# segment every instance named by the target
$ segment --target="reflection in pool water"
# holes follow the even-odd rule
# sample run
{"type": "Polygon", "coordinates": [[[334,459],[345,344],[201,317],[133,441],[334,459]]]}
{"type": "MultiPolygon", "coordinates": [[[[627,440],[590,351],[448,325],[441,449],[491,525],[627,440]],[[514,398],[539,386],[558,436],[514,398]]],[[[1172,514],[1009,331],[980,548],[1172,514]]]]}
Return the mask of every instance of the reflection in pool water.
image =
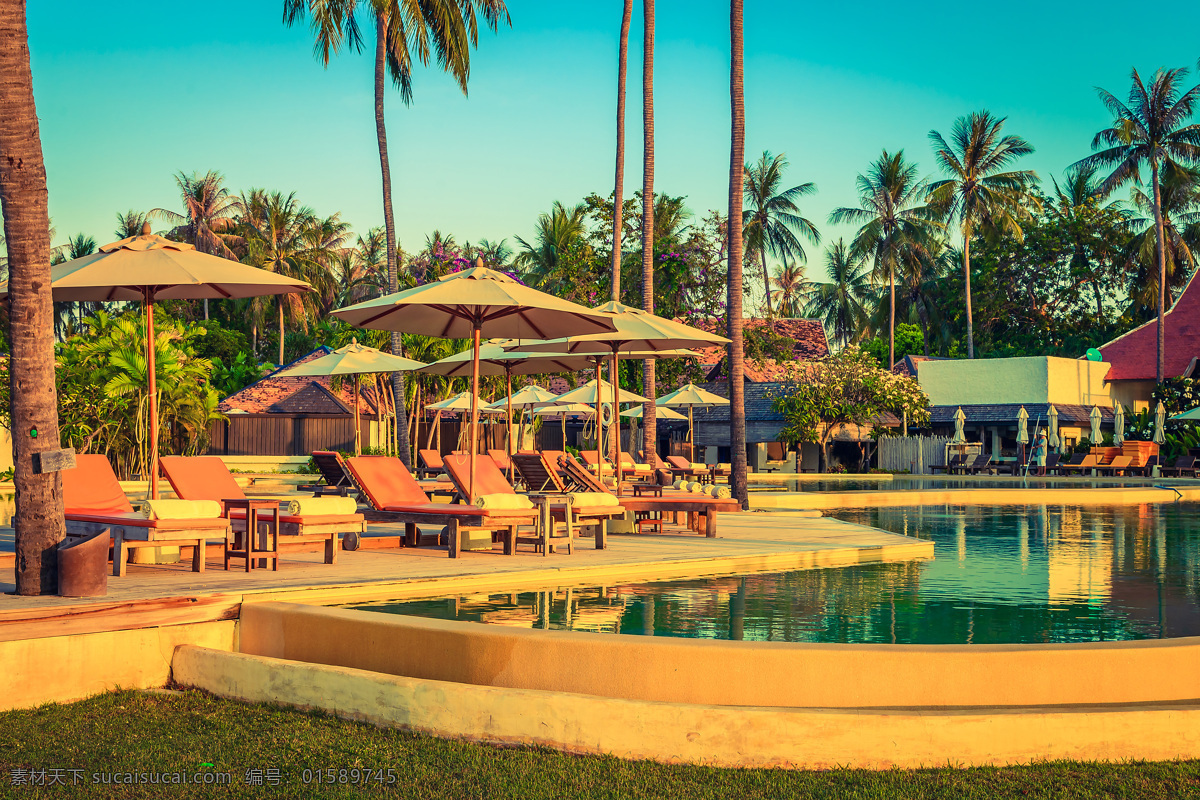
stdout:
{"type": "Polygon", "coordinates": [[[949,506],[888,508],[835,512],[839,518],[935,541],[935,560],[767,574],[484,595],[354,606],[367,610],[526,627],[701,638],[803,642],[1008,643],[1096,641],[1200,635],[1200,506],[1193,503],[1115,507],[1012,506],[949,506]]]}

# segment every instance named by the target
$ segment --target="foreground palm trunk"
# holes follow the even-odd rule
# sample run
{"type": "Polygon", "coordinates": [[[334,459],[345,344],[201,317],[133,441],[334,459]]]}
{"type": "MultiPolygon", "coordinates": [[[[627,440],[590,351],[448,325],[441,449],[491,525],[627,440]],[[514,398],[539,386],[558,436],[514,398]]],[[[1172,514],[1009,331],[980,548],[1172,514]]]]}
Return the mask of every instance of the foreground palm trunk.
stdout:
{"type": "MultiPolygon", "coordinates": [[[[384,113],[385,80],[387,65],[386,51],[387,20],[382,14],[376,18],[376,46],[374,76],[374,109],[381,170],[389,293],[395,293],[398,289],[398,266],[390,171],[384,113]]],[[[403,374],[395,371],[392,375],[392,389],[398,417],[406,415],[404,405],[406,394],[403,374]]],[[[398,456],[408,468],[412,467],[408,430],[407,426],[397,426],[396,432],[398,456]]],[[[401,333],[393,332],[391,336],[391,350],[394,355],[404,355],[401,333]]]]}
{"type": "Polygon", "coordinates": [[[730,28],[731,36],[730,96],[731,102],[731,146],[728,200],[728,287],[727,291],[728,335],[731,466],[731,492],[744,508],[748,508],[747,477],[746,429],[744,398],[743,332],[742,325],[743,299],[743,257],[742,214],[745,127],[743,85],[743,0],[731,0],[730,28]]]}
{"type": "MultiPolygon", "coordinates": [[[[648,313],[654,313],[654,243],[655,239],[654,216],[654,111],[653,90],[655,11],[654,0],[644,0],[643,99],[644,151],[642,238],[643,308],[648,313]]],[[[656,418],[654,401],[656,394],[655,363],[653,359],[645,359],[643,369],[643,395],[651,401],[643,406],[643,436],[645,456],[651,467],[658,467],[656,418]]]]}
{"type": "Polygon", "coordinates": [[[621,272],[623,217],[623,192],[625,149],[625,112],[628,38],[631,20],[632,0],[625,0],[619,42],[618,86],[617,97],[616,151],[611,271],[612,275],[612,285],[611,298],[614,302],[621,302],[621,272]]]}
{"type": "Polygon", "coordinates": [[[967,359],[974,359],[973,332],[973,318],[971,292],[970,247],[970,240],[971,232],[969,227],[964,230],[963,264],[966,323],[967,359]]]}
{"type": "Polygon", "coordinates": [[[15,492],[16,584],[21,596],[57,592],[57,546],[64,536],[61,484],[58,473],[34,474],[33,453],[59,448],[50,279],[50,248],[47,183],[32,87],[24,0],[0,0],[0,189],[10,273],[11,402],[15,492]]]}
{"type": "Polygon", "coordinates": [[[1152,166],[1152,174],[1154,198],[1154,217],[1156,232],[1156,253],[1158,264],[1157,343],[1156,352],[1156,384],[1160,384],[1164,381],[1165,343],[1166,271],[1164,232],[1164,223],[1162,211],[1159,166],[1156,161],[1152,166]]]}

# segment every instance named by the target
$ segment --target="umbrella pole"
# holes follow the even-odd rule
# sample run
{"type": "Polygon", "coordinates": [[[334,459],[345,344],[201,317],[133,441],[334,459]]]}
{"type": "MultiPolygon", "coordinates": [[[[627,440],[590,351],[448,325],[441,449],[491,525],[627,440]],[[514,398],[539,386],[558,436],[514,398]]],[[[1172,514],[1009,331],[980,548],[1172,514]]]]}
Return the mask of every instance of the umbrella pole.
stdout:
{"type": "Polygon", "coordinates": [[[562,447],[565,452],[566,446],[566,422],[567,416],[565,410],[561,416],[562,447]]]}
{"type": "Polygon", "coordinates": [[[361,456],[360,420],[358,375],[352,375],[354,400],[354,447],[356,456],[361,456]]]}
{"type": "Polygon", "coordinates": [[[147,338],[147,365],[149,396],[149,430],[150,458],[149,499],[154,500],[158,498],[158,428],[156,388],[155,341],[153,309],[154,305],[150,293],[151,289],[145,289],[144,294],[146,308],[147,338]]]}
{"type": "Polygon", "coordinates": [[[694,427],[693,406],[689,404],[688,407],[688,420],[689,424],[688,435],[688,442],[690,446],[691,454],[691,460],[695,461],[694,432],[694,427]]]}
{"type": "Polygon", "coordinates": [[[597,357],[595,361],[596,397],[596,415],[595,426],[597,466],[597,477],[603,484],[603,469],[604,465],[602,451],[603,430],[602,415],[601,411],[603,400],[601,388],[601,372],[602,358],[597,357]]]}
{"type": "MultiPolygon", "coordinates": [[[[513,421],[512,410],[511,368],[507,364],[505,368],[507,395],[507,414],[506,437],[505,436],[508,461],[508,479],[511,484],[513,478],[513,469],[512,458],[513,454],[512,441],[512,423],[513,421]]],[[[524,414],[523,413],[522,422],[523,423],[524,414]]]]}
{"type": "Polygon", "coordinates": [[[617,486],[617,493],[620,494],[620,489],[623,477],[623,473],[621,453],[622,453],[621,430],[619,407],[619,390],[618,383],[619,355],[617,350],[614,346],[610,364],[610,380],[613,385],[613,410],[615,433],[615,447],[617,486]]]}
{"type": "Polygon", "coordinates": [[[474,483],[476,471],[476,444],[478,437],[478,409],[479,387],[479,355],[481,332],[481,321],[477,319],[473,321],[472,342],[473,351],[472,364],[472,392],[470,414],[470,441],[469,466],[468,501],[473,504],[475,499],[474,488],[474,483]]]}

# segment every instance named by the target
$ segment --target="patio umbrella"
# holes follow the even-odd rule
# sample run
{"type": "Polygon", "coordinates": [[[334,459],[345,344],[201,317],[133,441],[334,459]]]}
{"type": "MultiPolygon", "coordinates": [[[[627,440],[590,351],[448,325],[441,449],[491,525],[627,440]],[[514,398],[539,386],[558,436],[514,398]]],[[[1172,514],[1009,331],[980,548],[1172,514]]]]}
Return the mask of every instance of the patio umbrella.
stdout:
{"type": "Polygon", "coordinates": [[[566,445],[566,421],[568,417],[588,417],[594,413],[593,407],[580,403],[573,403],[565,405],[546,405],[539,408],[534,408],[531,413],[537,416],[553,416],[558,415],[561,419],[563,444],[566,445]]]}
{"type": "MultiPolygon", "coordinates": [[[[524,412],[529,408],[542,403],[553,402],[558,396],[543,387],[535,385],[531,385],[522,388],[515,393],[511,393],[504,399],[491,404],[486,408],[505,413],[511,432],[512,412],[513,406],[521,407],[522,414],[521,437],[519,445],[523,445],[524,427],[524,412]]],[[[510,458],[513,452],[509,436],[506,440],[506,445],[510,458]]]]}
{"type": "Polygon", "coordinates": [[[1059,448],[1061,443],[1058,433],[1058,428],[1059,414],[1055,406],[1050,405],[1047,412],[1048,422],[1048,446],[1054,448],[1059,448]]]}
{"type": "Polygon", "coordinates": [[[1102,420],[1102,416],[1098,406],[1094,406],[1089,415],[1091,430],[1091,441],[1094,446],[1098,445],[1102,443],[1102,438],[1100,430],[1102,420]]]}
{"type": "MultiPolygon", "coordinates": [[[[598,475],[603,476],[602,432],[612,421],[605,422],[603,411],[605,407],[610,408],[612,418],[617,419],[618,403],[649,403],[647,398],[619,388],[599,377],[600,367],[598,362],[596,368],[597,377],[583,385],[558,397],[557,404],[584,403],[594,407],[596,415],[596,446],[598,475]],[[610,400],[616,402],[610,406],[610,400]]],[[[621,475],[618,468],[618,481],[621,475]]],[[[617,458],[618,467],[621,461],[617,458]]]]}
{"type": "Polygon", "coordinates": [[[966,442],[964,429],[966,418],[960,405],[954,415],[955,427],[954,435],[951,441],[952,444],[962,444],[966,442]]]}
{"type": "Polygon", "coordinates": [[[1165,443],[1165,436],[1164,431],[1166,412],[1163,404],[1160,400],[1156,406],[1155,415],[1155,426],[1152,441],[1157,444],[1161,445],[1165,443]]]}
{"type": "Polygon", "coordinates": [[[1200,421],[1200,407],[1197,407],[1170,417],[1169,418],[1170,421],[1192,421],[1190,422],[1200,421]]]}
{"type": "Polygon", "coordinates": [[[277,377],[353,375],[354,413],[354,439],[355,455],[361,455],[361,439],[359,421],[359,398],[358,375],[412,371],[426,365],[421,362],[387,353],[358,343],[355,338],[351,343],[324,356],[278,373],[277,377]]]}
{"type": "MultiPolygon", "coordinates": [[[[458,412],[463,415],[472,408],[472,393],[464,391],[438,402],[425,405],[425,411],[434,410],[438,413],[436,417],[437,439],[440,449],[440,428],[441,412],[446,411],[458,412]]],[[[460,431],[460,443],[462,440],[462,436],[460,431]]],[[[431,430],[431,438],[433,433],[431,430]]]]}
{"type": "MultiPolygon", "coordinates": [[[[673,421],[685,421],[689,418],[667,407],[661,407],[656,409],[656,417],[666,420],[673,421]]],[[[644,411],[644,406],[637,406],[637,407],[621,412],[621,416],[632,419],[641,419],[644,411]]]]}
{"type": "Polygon", "coordinates": [[[469,500],[474,501],[474,486],[478,416],[479,372],[479,351],[482,336],[528,339],[549,339],[585,333],[600,333],[614,330],[613,324],[604,316],[583,307],[524,285],[507,274],[486,268],[478,258],[477,266],[445,277],[440,280],[333,311],[333,315],[357,327],[433,335],[442,338],[470,338],[472,342],[472,371],[471,446],[469,454],[469,500]]]}
{"type": "Polygon", "coordinates": [[[1114,444],[1121,445],[1124,440],[1124,431],[1125,421],[1123,404],[1118,402],[1114,410],[1114,444]]]}
{"type": "MultiPolygon", "coordinates": [[[[524,350],[534,352],[558,351],[570,353],[602,353],[610,355],[610,378],[614,385],[618,380],[619,357],[638,351],[651,351],[670,350],[727,344],[729,340],[724,337],[625,305],[615,301],[611,301],[594,309],[611,320],[614,330],[610,332],[579,335],[530,346],[522,346],[524,350]]],[[[614,416],[618,426],[617,435],[618,443],[620,438],[619,416],[614,416]]],[[[653,450],[652,442],[646,449],[648,456],[653,450]]],[[[618,459],[618,486],[620,482],[620,459],[618,459]]]]}
{"type": "Polygon", "coordinates": [[[1029,433],[1027,427],[1029,416],[1027,411],[1022,405],[1019,409],[1017,417],[1018,426],[1016,440],[1020,447],[1020,455],[1022,462],[1024,459],[1024,447],[1030,440],[1029,433]]]}
{"type": "Polygon", "coordinates": [[[718,405],[729,405],[729,400],[721,396],[705,390],[690,383],[657,400],[655,405],[667,407],[687,407],[688,433],[687,442],[692,443],[694,439],[694,429],[693,408],[706,408],[718,405]]]}
{"type": "MultiPolygon", "coordinates": [[[[51,267],[51,294],[54,301],[140,301],[145,305],[150,454],[150,499],[157,498],[158,431],[153,306],[158,300],[235,299],[312,291],[308,283],[196,250],[192,245],[174,241],[152,234],[147,222],[141,234],[99,247],[95,253],[51,267]]],[[[8,297],[8,284],[0,282],[0,300],[8,297]]]]}

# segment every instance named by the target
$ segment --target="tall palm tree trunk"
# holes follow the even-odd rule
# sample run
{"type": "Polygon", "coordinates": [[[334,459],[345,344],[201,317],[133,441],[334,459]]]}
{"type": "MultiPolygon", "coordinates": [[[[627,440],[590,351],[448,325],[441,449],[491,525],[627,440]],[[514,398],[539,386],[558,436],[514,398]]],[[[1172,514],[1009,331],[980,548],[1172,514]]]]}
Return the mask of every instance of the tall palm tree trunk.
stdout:
{"type": "Polygon", "coordinates": [[[15,496],[16,586],[20,596],[57,592],[57,545],[64,537],[63,501],[58,473],[36,473],[32,462],[35,453],[59,448],[54,352],[53,309],[50,287],[50,246],[47,183],[32,85],[24,0],[0,1],[0,190],[9,263],[11,365],[10,380],[15,496]]]}
{"type": "Polygon", "coordinates": [[[894,259],[889,259],[889,266],[890,307],[889,312],[889,358],[887,369],[891,369],[895,363],[895,322],[896,300],[896,293],[894,269],[894,259]]]}
{"type": "MultiPolygon", "coordinates": [[[[381,171],[389,293],[395,293],[398,289],[398,271],[396,238],[392,199],[392,190],[384,111],[385,82],[387,65],[386,46],[388,19],[382,15],[376,15],[376,45],[374,75],[374,110],[381,171]]],[[[398,415],[404,414],[405,386],[403,373],[395,371],[392,375],[393,395],[396,399],[398,415]]],[[[398,427],[397,433],[399,458],[411,469],[411,460],[408,431],[407,427],[398,427]]],[[[394,355],[403,355],[402,336],[394,331],[391,335],[391,350],[394,355]]]]}
{"type": "Polygon", "coordinates": [[[731,146],[728,194],[728,252],[727,323],[729,375],[731,466],[731,490],[744,509],[748,507],[747,477],[746,428],[744,396],[743,329],[742,323],[743,297],[742,265],[743,261],[742,211],[745,133],[743,55],[743,0],[731,0],[730,26],[731,40],[730,96],[731,104],[731,146]]]}
{"type": "MultiPolygon", "coordinates": [[[[641,233],[642,247],[643,309],[649,313],[654,313],[654,117],[653,90],[655,15],[654,0],[644,0],[643,96],[644,153],[643,168],[643,207],[641,233]]],[[[656,421],[654,400],[656,396],[654,359],[646,359],[643,364],[643,395],[652,401],[644,405],[643,414],[644,449],[647,462],[653,467],[658,466],[656,421]]]]}
{"type": "Polygon", "coordinates": [[[625,146],[625,112],[628,40],[632,10],[632,0],[625,0],[620,32],[618,73],[615,176],[612,251],[612,284],[611,299],[616,302],[621,302],[621,274],[623,211],[623,193],[625,146]]]}
{"type": "Polygon", "coordinates": [[[278,304],[278,324],[279,336],[278,359],[277,365],[282,366],[284,363],[285,354],[284,339],[285,337],[283,297],[281,294],[278,304]]]}
{"type": "Polygon", "coordinates": [[[1166,267],[1164,233],[1164,221],[1162,211],[1159,167],[1156,160],[1152,165],[1152,174],[1154,198],[1154,212],[1157,243],[1156,247],[1158,263],[1158,290],[1156,368],[1156,383],[1161,384],[1165,376],[1165,331],[1166,287],[1166,267]]]}
{"type": "Polygon", "coordinates": [[[760,249],[760,259],[764,283],[765,295],[765,306],[767,319],[770,320],[773,316],[769,274],[767,260],[766,248],[765,246],[760,249]]]}
{"type": "Polygon", "coordinates": [[[973,332],[973,322],[971,292],[970,247],[971,230],[969,226],[964,226],[964,246],[963,255],[965,307],[966,320],[967,354],[968,359],[974,359],[973,332]]]}

